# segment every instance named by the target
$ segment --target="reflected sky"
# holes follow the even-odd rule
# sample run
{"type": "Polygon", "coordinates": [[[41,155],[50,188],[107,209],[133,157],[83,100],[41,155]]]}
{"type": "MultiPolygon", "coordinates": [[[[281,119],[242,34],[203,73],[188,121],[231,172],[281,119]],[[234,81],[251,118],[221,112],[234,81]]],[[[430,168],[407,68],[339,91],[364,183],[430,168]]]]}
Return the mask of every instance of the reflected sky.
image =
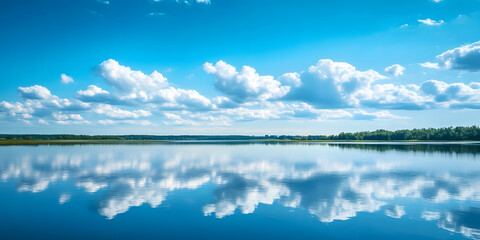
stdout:
{"type": "MultiPolygon", "coordinates": [[[[146,210],[139,213],[139,207],[160,208],[162,214],[182,211],[175,200],[168,201],[171,195],[181,194],[183,200],[190,202],[193,210],[185,218],[201,216],[205,220],[232,221],[244,215],[254,218],[263,216],[272,217],[278,212],[287,211],[281,218],[291,218],[298,222],[313,215],[319,227],[328,229],[338,223],[355,224],[367,221],[378,221],[379,225],[386,218],[401,222],[432,224],[441,232],[433,238],[461,238],[480,239],[480,158],[478,145],[393,145],[303,144],[240,144],[232,145],[210,144],[189,145],[100,145],[44,146],[35,147],[17,146],[0,148],[0,172],[2,197],[9,207],[21,208],[20,204],[12,200],[17,196],[26,196],[37,208],[48,208],[35,200],[43,194],[56,197],[55,206],[48,205],[49,211],[93,211],[108,222],[123,218],[131,221],[149,214],[146,210]]],[[[9,214],[0,217],[0,221],[9,221],[9,214]]]]}

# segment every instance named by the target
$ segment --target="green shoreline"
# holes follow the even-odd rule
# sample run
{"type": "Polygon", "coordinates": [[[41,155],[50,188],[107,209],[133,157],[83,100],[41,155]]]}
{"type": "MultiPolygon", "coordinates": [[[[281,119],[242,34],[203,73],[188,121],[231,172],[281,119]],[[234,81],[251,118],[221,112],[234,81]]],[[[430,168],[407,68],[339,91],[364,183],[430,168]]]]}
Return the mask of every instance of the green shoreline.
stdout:
{"type": "Polygon", "coordinates": [[[406,129],[402,130],[390,131],[381,129],[373,131],[367,131],[351,133],[342,132],[337,135],[269,135],[260,136],[246,135],[85,135],[63,134],[0,134],[0,145],[21,145],[70,144],[162,144],[212,143],[236,144],[243,143],[296,143],[327,142],[376,143],[374,142],[407,143],[421,142],[432,143],[438,142],[452,143],[471,142],[480,141],[480,127],[475,126],[467,127],[459,127],[438,128],[406,129]]]}
{"type": "Polygon", "coordinates": [[[18,139],[11,140],[9,139],[0,139],[0,146],[11,146],[34,145],[63,145],[104,144],[179,144],[186,143],[191,144],[200,143],[204,144],[209,143],[213,144],[218,143],[258,143],[387,143],[448,143],[471,143],[480,144],[480,141],[471,140],[453,141],[436,141],[414,140],[393,141],[373,140],[282,140],[274,139],[230,140],[46,140],[36,139],[32,140],[18,139]]]}

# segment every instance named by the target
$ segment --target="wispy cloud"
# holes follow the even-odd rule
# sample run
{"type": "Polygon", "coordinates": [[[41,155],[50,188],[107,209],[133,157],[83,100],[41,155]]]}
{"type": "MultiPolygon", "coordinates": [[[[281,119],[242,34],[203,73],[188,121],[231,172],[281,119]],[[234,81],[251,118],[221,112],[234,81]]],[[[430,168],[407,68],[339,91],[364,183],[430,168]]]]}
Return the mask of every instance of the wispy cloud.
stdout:
{"type": "Polygon", "coordinates": [[[418,22],[419,22],[426,25],[433,26],[438,26],[443,24],[445,22],[442,20],[433,20],[429,18],[425,19],[419,19],[418,22]]]}
{"type": "Polygon", "coordinates": [[[97,2],[108,5],[111,3],[107,0],[97,0],[97,2]]]}

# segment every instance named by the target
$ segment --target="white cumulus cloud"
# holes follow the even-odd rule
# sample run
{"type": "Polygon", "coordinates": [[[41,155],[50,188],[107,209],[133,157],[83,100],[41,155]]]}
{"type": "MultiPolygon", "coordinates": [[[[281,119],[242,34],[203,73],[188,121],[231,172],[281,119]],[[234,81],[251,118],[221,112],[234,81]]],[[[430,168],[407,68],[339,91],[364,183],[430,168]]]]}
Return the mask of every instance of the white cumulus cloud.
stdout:
{"type": "Polygon", "coordinates": [[[25,99],[31,99],[44,100],[49,98],[52,96],[49,90],[46,88],[42,86],[38,85],[33,85],[35,86],[25,87],[20,87],[18,88],[18,92],[21,97],[25,99]]]}
{"type": "Polygon", "coordinates": [[[74,82],[73,78],[65,74],[61,74],[61,82],[64,84],[66,84],[74,82]]]}
{"type": "Polygon", "coordinates": [[[279,98],[287,94],[290,89],[290,86],[282,86],[281,82],[275,80],[273,76],[262,76],[257,73],[255,69],[249,66],[243,66],[239,73],[236,68],[222,61],[219,61],[214,65],[208,62],[204,64],[204,70],[208,73],[216,76],[215,85],[216,88],[221,91],[232,97],[232,99],[238,102],[253,101],[266,101],[266,100],[279,98]]]}
{"type": "Polygon", "coordinates": [[[140,71],[135,71],[130,69],[130,67],[123,66],[113,59],[109,59],[101,63],[97,68],[97,72],[102,76],[106,83],[119,90],[127,92],[140,91],[147,89],[155,89],[162,88],[168,85],[167,80],[162,74],[155,71],[149,75],[144,74],[140,71]]]}
{"type": "Polygon", "coordinates": [[[474,43],[455,48],[447,51],[437,56],[438,66],[442,68],[449,69],[462,70],[475,72],[480,70],[480,41],[474,43]]]}
{"type": "Polygon", "coordinates": [[[306,102],[320,108],[336,108],[353,106],[359,103],[356,96],[362,91],[370,88],[373,83],[379,80],[385,79],[386,77],[373,70],[361,71],[357,70],[354,66],[344,62],[335,62],[329,59],[321,59],[314,65],[309,67],[307,71],[303,72],[300,77],[301,81],[300,87],[292,89],[285,99],[294,100],[298,100],[306,102]]]}
{"type": "Polygon", "coordinates": [[[402,66],[403,65],[395,64],[390,66],[386,68],[385,67],[385,72],[390,75],[396,77],[403,75],[403,73],[405,69],[406,68],[402,66]]]}

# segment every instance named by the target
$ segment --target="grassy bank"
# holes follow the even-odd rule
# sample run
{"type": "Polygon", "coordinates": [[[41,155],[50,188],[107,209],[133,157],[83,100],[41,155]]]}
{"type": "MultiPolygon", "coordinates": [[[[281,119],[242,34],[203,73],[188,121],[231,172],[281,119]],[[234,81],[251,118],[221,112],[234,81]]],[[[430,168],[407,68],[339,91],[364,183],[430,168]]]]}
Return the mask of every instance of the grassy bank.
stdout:
{"type": "Polygon", "coordinates": [[[169,141],[159,140],[54,140],[32,139],[0,139],[0,146],[27,145],[65,145],[80,144],[78,145],[85,144],[145,144],[164,143],[169,141]]]}

